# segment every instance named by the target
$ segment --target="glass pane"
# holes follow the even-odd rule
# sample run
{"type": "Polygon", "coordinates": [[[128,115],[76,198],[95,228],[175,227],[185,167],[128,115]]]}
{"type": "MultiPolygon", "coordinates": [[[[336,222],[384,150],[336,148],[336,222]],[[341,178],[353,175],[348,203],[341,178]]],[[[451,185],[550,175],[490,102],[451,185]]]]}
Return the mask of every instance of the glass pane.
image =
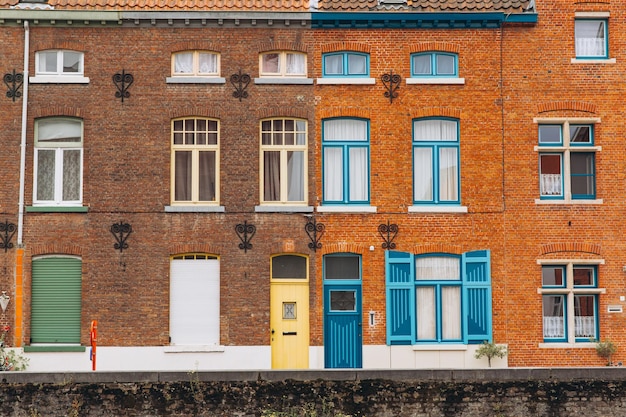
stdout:
{"type": "Polygon", "coordinates": [[[417,318],[416,322],[417,328],[417,340],[432,340],[436,339],[436,314],[435,291],[435,287],[420,287],[422,286],[416,288],[416,302],[417,318]]]}
{"type": "Polygon", "coordinates": [[[325,279],[353,279],[357,280],[360,279],[360,258],[357,256],[326,256],[324,259],[325,275],[325,279]]]}
{"type": "Polygon", "coordinates": [[[304,201],[304,152],[287,152],[287,161],[288,197],[288,201],[297,202],[304,201]]]}
{"type": "Polygon", "coordinates": [[[414,150],[414,201],[433,201],[433,179],[432,156],[432,148],[426,148],[416,147],[414,150]]]}
{"type": "Polygon", "coordinates": [[[174,191],[176,201],[191,201],[192,196],[191,192],[192,176],[192,152],[188,151],[179,151],[175,153],[175,182],[174,186],[175,192],[174,191]]]}
{"type": "Polygon", "coordinates": [[[343,55],[325,55],[324,58],[324,74],[329,75],[339,75],[343,74],[343,64],[342,66],[343,59],[343,55]]]}
{"type": "Polygon", "coordinates": [[[81,72],[82,74],[82,69],[80,65],[81,58],[82,54],[68,51],[63,51],[63,73],[77,73],[81,72]]]}
{"type": "Polygon", "coordinates": [[[424,55],[417,55],[413,56],[413,73],[417,75],[432,75],[431,55],[426,54],[424,55]]]}
{"type": "Polygon", "coordinates": [[[324,180],[323,187],[324,189],[324,201],[343,201],[343,152],[342,148],[336,147],[324,147],[324,180]]]}
{"type": "Polygon", "coordinates": [[[368,170],[367,149],[360,147],[349,147],[349,197],[350,201],[365,201],[369,199],[369,185],[368,170]]]}
{"type": "Polygon", "coordinates": [[[41,72],[57,73],[57,59],[58,51],[50,51],[48,52],[41,52],[38,54],[39,58],[39,66],[38,71],[41,72]]]}
{"type": "Polygon", "coordinates": [[[416,120],[413,125],[414,132],[413,137],[413,141],[425,141],[438,142],[443,141],[454,142],[458,142],[458,122],[453,120],[433,119],[427,120],[416,120]]]}
{"type": "Polygon", "coordinates": [[[561,126],[555,125],[539,125],[539,144],[558,144],[562,143],[561,134],[561,126]]]}
{"type": "Polygon", "coordinates": [[[455,75],[455,57],[450,55],[436,55],[437,68],[436,69],[437,75],[455,75]]]}
{"type": "Polygon", "coordinates": [[[82,121],[56,118],[47,118],[37,121],[37,139],[40,145],[44,144],[41,142],[52,143],[69,142],[74,143],[81,142],[82,138],[82,121]]]}
{"type": "Polygon", "coordinates": [[[362,75],[367,74],[367,57],[362,55],[348,54],[348,74],[353,75],[362,75]]]}
{"type": "Polygon", "coordinates": [[[557,266],[542,266],[542,286],[565,286],[564,275],[564,268],[557,266]]]}
{"type": "Polygon", "coordinates": [[[417,257],[415,263],[415,275],[417,281],[428,280],[460,280],[460,258],[447,256],[426,256],[424,257],[417,257]]]}
{"type": "Polygon", "coordinates": [[[368,124],[366,120],[350,119],[333,119],[323,121],[323,141],[368,141],[368,124]]]}
{"type": "Polygon", "coordinates": [[[306,258],[302,256],[290,255],[281,255],[272,257],[272,279],[306,279],[307,275],[306,258]]]}
{"type": "Polygon", "coordinates": [[[439,197],[441,201],[458,201],[458,165],[457,148],[439,148],[439,197]]]}
{"type": "Polygon", "coordinates": [[[174,56],[174,72],[177,74],[189,74],[193,73],[193,52],[186,52],[184,53],[179,53],[174,56]]]}
{"type": "Polygon", "coordinates": [[[280,201],[281,182],[280,161],[280,151],[263,151],[264,183],[264,201],[280,201]]]}
{"type": "Polygon", "coordinates": [[[595,153],[570,153],[571,165],[571,177],[572,197],[593,197],[595,194],[595,183],[594,174],[595,170],[594,165],[595,157],[595,153]]]}
{"type": "Polygon", "coordinates": [[[294,302],[284,302],[283,305],[283,319],[288,320],[292,320],[297,318],[296,309],[296,303],[294,302]]]}
{"type": "Polygon", "coordinates": [[[445,286],[441,288],[441,315],[442,339],[447,340],[456,340],[461,339],[461,288],[457,286],[445,286]]]}
{"type": "Polygon", "coordinates": [[[564,304],[564,295],[545,295],[541,298],[543,299],[543,330],[544,338],[565,338],[564,304]]]}
{"type": "Polygon", "coordinates": [[[356,290],[347,290],[343,291],[335,290],[330,290],[330,311],[356,311],[356,290]]]}
{"type": "Polygon", "coordinates": [[[570,125],[570,143],[579,143],[590,144],[592,143],[591,130],[591,126],[584,126],[570,125]]]}
{"type": "Polygon", "coordinates": [[[267,53],[262,56],[262,73],[280,73],[280,53],[267,53]]]}
{"type": "Polygon", "coordinates": [[[215,152],[199,152],[199,201],[215,201],[216,195],[216,169],[215,152]]]}
{"type": "Polygon", "coordinates": [[[591,295],[574,295],[575,323],[575,338],[596,338],[595,296],[591,295]]]}
{"type": "Polygon", "coordinates": [[[575,20],[575,27],[576,49],[576,56],[587,57],[606,57],[606,22],[598,20],[575,20]]]}
{"type": "Polygon", "coordinates": [[[574,286],[595,286],[595,278],[594,280],[595,272],[595,267],[582,267],[578,266],[573,269],[574,278],[573,276],[573,281],[574,286]]]}
{"type": "Polygon", "coordinates": [[[63,186],[62,184],[63,201],[76,201],[80,200],[81,172],[81,150],[64,150],[63,153],[63,186]]]}
{"type": "Polygon", "coordinates": [[[562,167],[560,154],[540,154],[540,191],[542,196],[559,196],[563,195],[562,188],[562,178],[561,171],[562,167]]]}
{"type": "Polygon", "coordinates": [[[217,55],[212,53],[199,53],[199,59],[198,66],[199,64],[198,72],[201,74],[217,74],[217,55]]]}
{"type": "Polygon", "coordinates": [[[54,199],[55,165],[55,150],[43,150],[39,149],[37,153],[37,200],[42,201],[53,201],[54,199]]]}
{"type": "Polygon", "coordinates": [[[305,75],[305,69],[306,65],[305,56],[304,54],[296,54],[288,53],[286,56],[287,59],[286,64],[286,73],[289,75],[305,75]]]}

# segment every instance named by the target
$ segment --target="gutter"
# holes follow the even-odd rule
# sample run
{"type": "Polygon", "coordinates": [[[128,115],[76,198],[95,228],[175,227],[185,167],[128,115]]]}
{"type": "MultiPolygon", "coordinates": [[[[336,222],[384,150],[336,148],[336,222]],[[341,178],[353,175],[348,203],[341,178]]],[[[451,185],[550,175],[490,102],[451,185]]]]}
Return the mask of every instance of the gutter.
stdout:
{"type": "Polygon", "coordinates": [[[19,199],[18,206],[18,220],[17,243],[18,247],[22,247],[23,243],[24,201],[25,179],[26,151],[26,142],[27,122],[29,75],[28,76],[29,62],[29,36],[30,34],[29,21],[25,20],[23,24],[24,28],[24,67],[23,76],[24,78],[23,87],[21,125],[20,161],[19,199]]]}

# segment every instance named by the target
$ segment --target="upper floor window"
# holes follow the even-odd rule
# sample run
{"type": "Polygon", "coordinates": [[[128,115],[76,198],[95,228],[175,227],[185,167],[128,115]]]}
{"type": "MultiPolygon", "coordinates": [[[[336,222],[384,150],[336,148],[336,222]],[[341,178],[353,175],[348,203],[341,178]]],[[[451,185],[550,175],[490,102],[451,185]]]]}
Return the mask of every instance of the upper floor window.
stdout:
{"type": "Polygon", "coordinates": [[[595,199],[596,195],[595,164],[595,154],[598,148],[594,147],[594,125],[565,122],[557,124],[540,124],[538,132],[539,140],[539,160],[540,194],[542,199],[574,200],[579,199],[595,199]]]}
{"type": "Polygon", "coordinates": [[[219,121],[203,118],[185,118],[172,121],[172,204],[204,204],[217,203],[219,196],[219,121]]]}
{"type": "Polygon", "coordinates": [[[364,53],[352,52],[345,51],[347,52],[340,52],[328,53],[323,55],[323,77],[369,77],[369,55],[364,53]]]}
{"type": "Polygon", "coordinates": [[[459,189],[460,174],[459,137],[459,125],[458,120],[448,119],[417,119],[413,123],[413,199],[415,204],[460,204],[459,189]]]}
{"type": "Polygon", "coordinates": [[[59,206],[70,205],[80,205],[82,201],[82,170],[83,148],[83,122],[78,119],[54,117],[37,120],[35,125],[34,204],[59,206]]]}
{"type": "Polygon", "coordinates": [[[48,51],[41,51],[36,54],[36,76],[45,75],[68,76],[83,75],[84,67],[84,56],[82,52],[63,50],[50,50],[48,51]]]}
{"type": "Polygon", "coordinates": [[[261,202],[267,204],[282,204],[305,203],[307,195],[307,124],[305,120],[297,119],[271,119],[261,121],[261,202]]]}
{"type": "Polygon", "coordinates": [[[575,19],[575,38],[576,58],[604,59],[608,58],[608,23],[606,19],[575,19]]]}
{"type": "Polygon", "coordinates": [[[323,202],[331,204],[369,204],[369,122],[362,119],[341,118],[324,120],[322,125],[323,181],[323,202]]]}
{"type": "Polygon", "coordinates": [[[219,56],[217,53],[206,51],[185,51],[172,54],[172,76],[209,77],[219,77],[219,56]]]}
{"type": "Polygon", "coordinates": [[[411,55],[411,73],[412,77],[458,77],[458,56],[452,53],[438,52],[426,52],[411,55]]]}
{"type": "Polygon", "coordinates": [[[306,63],[306,55],[303,53],[287,51],[274,51],[261,54],[260,57],[260,77],[306,77],[307,70],[306,63]]]}

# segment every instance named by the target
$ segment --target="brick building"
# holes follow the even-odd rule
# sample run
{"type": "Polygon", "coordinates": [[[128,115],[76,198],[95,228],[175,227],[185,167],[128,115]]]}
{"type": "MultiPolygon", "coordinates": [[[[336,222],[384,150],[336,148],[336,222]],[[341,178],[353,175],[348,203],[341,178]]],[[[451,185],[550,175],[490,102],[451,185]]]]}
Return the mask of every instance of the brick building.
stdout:
{"type": "Polygon", "coordinates": [[[97,319],[97,369],[408,368],[461,368],[486,366],[472,356],[484,339],[508,346],[509,356],[494,366],[602,365],[590,338],[623,342],[623,263],[620,258],[622,155],[619,144],[622,86],[619,81],[624,13],[616,2],[570,4],[564,1],[426,2],[409,0],[244,2],[234,1],[181,2],[176,4],[50,0],[46,2],[0,1],[0,33],[7,97],[0,102],[5,186],[0,192],[0,224],[4,229],[1,288],[11,298],[0,322],[8,326],[7,343],[24,348],[34,370],[89,370],[90,323],[97,319]]]}

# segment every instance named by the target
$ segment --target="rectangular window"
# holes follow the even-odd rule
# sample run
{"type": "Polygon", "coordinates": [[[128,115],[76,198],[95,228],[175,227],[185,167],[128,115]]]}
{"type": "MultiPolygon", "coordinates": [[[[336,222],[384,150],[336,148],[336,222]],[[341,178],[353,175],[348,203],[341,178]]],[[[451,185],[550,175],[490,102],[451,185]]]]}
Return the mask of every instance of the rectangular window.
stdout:
{"type": "Polygon", "coordinates": [[[458,77],[458,55],[456,54],[440,52],[426,52],[411,55],[411,77],[458,77]]]}
{"type": "Polygon", "coordinates": [[[35,137],[34,192],[34,205],[73,206],[82,205],[82,169],[83,147],[83,125],[81,120],[65,118],[45,118],[37,121],[35,125],[35,137]]]}
{"type": "Polygon", "coordinates": [[[172,56],[172,76],[179,76],[212,77],[219,77],[219,56],[217,53],[206,51],[184,51],[175,53],[172,56]]]}
{"type": "Polygon", "coordinates": [[[306,54],[288,51],[274,51],[261,54],[260,57],[260,77],[306,77],[307,72],[306,61],[306,54]]]}
{"type": "Polygon", "coordinates": [[[542,287],[540,291],[542,298],[543,324],[543,337],[545,342],[588,342],[593,339],[599,340],[598,321],[598,296],[603,290],[598,288],[597,265],[579,265],[572,263],[562,265],[542,265],[542,287]]]}
{"type": "Polygon", "coordinates": [[[369,55],[367,54],[354,52],[337,52],[335,53],[324,54],[323,59],[323,77],[369,77],[369,55]]]}
{"type": "Polygon", "coordinates": [[[36,76],[82,76],[83,74],[84,53],[80,52],[65,50],[48,50],[36,53],[36,61],[35,65],[36,69],[36,76]]]}
{"type": "Polygon", "coordinates": [[[575,38],[576,58],[603,59],[608,58],[608,28],[607,30],[608,21],[604,19],[575,19],[575,38]]]}
{"type": "Polygon", "coordinates": [[[215,120],[198,118],[175,119],[172,123],[172,204],[216,204],[219,200],[219,122],[215,120]]]}
{"type": "Polygon", "coordinates": [[[261,122],[261,202],[268,204],[291,204],[296,203],[305,204],[307,195],[307,124],[305,120],[295,119],[270,119],[261,122]]]}
{"type": "Polygon", "coordinates": [[[539,124],[538,136],[540,193],[542,199],[559,199],[563,200],[590,199],[595,199],[596,194],[595,165],[595,154],[598,148],[594,147],[593,124],[577,124],[566,122],[557,124],[539,124]]]}
{"type": "Polygon", "coordinates": [[[460,174],[459,169],[460,163],[459,148],[458,121],[447,119],[421,119],[413,121],[413,168],[414,204],[460,204],[459,187],[460,174]]]}
{"type": "Polygon", "coordinates": [[[366,120],[345,118],[347,119],[331,119],[323,121],[323,138],[322,142],[323,166],[323,202],[327,204],[369,204],[369,122],[366,120]]]}

